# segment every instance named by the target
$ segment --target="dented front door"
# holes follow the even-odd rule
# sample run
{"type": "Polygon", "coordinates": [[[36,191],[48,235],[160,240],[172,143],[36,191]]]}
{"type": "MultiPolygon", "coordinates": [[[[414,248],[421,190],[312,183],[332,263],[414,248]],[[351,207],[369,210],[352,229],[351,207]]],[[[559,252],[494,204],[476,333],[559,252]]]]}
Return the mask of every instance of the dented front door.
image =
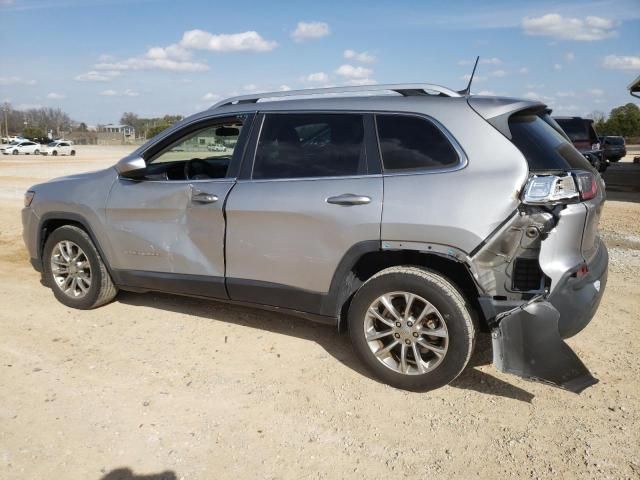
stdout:
{"type": "Polygon", "coordinates": [[[111,262],[112,268],[121,270],[178,274],[224,278],[224,247],[225,221],[223,215],[224,202],[235,181],[231,179],[188,181],[134,181],[119,178],[114,185],[109,196],[106,215],[112,249],[115,254],[111,262]]]}

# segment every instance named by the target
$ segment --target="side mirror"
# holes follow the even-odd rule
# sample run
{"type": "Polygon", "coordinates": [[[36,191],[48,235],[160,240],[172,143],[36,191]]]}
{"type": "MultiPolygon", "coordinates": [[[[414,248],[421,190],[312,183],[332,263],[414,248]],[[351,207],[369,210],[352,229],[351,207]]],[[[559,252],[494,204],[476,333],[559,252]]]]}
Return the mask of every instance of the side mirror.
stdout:
{"type": "Polygon", "coordinates": [[[125,157],[118,162],[115,167],[120,176],[127,178],[141,178],[144,174],[146,170],[146,164],[145,160],[141,157],[125,157]]]}

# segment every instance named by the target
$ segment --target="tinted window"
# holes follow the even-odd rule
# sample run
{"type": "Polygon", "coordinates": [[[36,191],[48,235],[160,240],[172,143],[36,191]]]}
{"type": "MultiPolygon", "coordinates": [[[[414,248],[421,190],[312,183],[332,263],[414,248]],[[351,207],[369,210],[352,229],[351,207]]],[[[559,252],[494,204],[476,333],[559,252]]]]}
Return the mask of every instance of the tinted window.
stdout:
{"type": "Polygon", "coordinates": [[[606,137],[605,142],[606,143],[612,145],[624,145],[624,139],[621,137],[606,137]]]}
{"type": "Polygon", "coordinates": [[[438,168],[454,165],[459,162],[459,158],[454,148],[442,132],[431,122],[419,117],[396,115],[377,115],[376,120],[380,147],[385,171],[397,171],[413,169],[438,168]]]}
{"type": "Polygon", "coordinates": [[[363,119],[359,114],[268,114],[265,118],[257,148],[252,178],[259,179],[317,177],[357,175],[366,172],[363,119]]]}
{"type": "Polygon", "coordinates": [[[512,141],[524,155],[528,162],[531,171],[582,169],[591,169],[590,164],[574,146],[547,121],[548,115],[515,115],[509,118],[509,126],[512,136],[512,141]]]}
{"type": "Polygon", "coordinates": [[[574,119],[570,119],[556,118],[555,120],[561,127],[572,141],[589,141],[589,130],[584,120],[578,118],[574,119]]]}

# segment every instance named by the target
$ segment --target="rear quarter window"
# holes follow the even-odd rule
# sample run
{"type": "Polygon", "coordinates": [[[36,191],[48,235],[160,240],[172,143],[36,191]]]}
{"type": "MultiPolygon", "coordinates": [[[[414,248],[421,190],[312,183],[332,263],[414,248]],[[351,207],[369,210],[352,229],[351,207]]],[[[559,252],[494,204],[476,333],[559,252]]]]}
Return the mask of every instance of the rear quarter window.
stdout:
{"type": "Polygon", "coordinates": [[[381,155],[385,172],[394,172],[421,169],[435,169],[457,165],[460,161],[458,154],[448,139],[440,129],[430,121],[422,117],[403,115],[391,115],[377,114],[376,122],[381,155]]]}
{"type": "Polygon", "coordinates": [[[564,171],[574,169],[592,169],[591,165],[577,149],[559,132],[551,125],[547,115],[526,114],[520,115],[516,114],[510,117],[509,126],[512,137],[512,141],[525,157],[531,171],[540,171],[559,170],[564,171]]]}

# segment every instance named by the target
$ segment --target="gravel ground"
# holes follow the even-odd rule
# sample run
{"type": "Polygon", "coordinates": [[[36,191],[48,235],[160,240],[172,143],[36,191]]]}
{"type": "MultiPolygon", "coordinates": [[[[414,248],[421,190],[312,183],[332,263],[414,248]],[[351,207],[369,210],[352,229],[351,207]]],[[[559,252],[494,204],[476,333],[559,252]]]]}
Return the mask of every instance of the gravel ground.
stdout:
{"type": "MultiPolygon", "coordinates": [[[[0,358],[0,479],[62,478],[67,479],[144,479],[305,478],[564,478],[599,479],[640,478],[640,361],[638,356],[640,308],[640,195],[626,189],[623,200],[615,196],[616,181],[610,182],[612,194],[605,206],[601,228],[611,253],[609,284],[597,316],[585,331],[568,341],[600,382],[579,395],[500,373],[491,364],[490,340],[483,335],[471,364],[452,385],[423,395],[392,389],[373,380],[361,369],[345,337],[332,329],[280,314],[167,295],[122,293],[114,303],[93,311],[74,311],[58,303],[29,266],[22,244],[19,214],[23,189],[45,178],[105,166],[124,154],[124,149],[86,148],[75,159],[0,158],[0,358]]],[[[640,165],[613,165],[605,177],[625,169],[640,174],[640,165]]]]}

